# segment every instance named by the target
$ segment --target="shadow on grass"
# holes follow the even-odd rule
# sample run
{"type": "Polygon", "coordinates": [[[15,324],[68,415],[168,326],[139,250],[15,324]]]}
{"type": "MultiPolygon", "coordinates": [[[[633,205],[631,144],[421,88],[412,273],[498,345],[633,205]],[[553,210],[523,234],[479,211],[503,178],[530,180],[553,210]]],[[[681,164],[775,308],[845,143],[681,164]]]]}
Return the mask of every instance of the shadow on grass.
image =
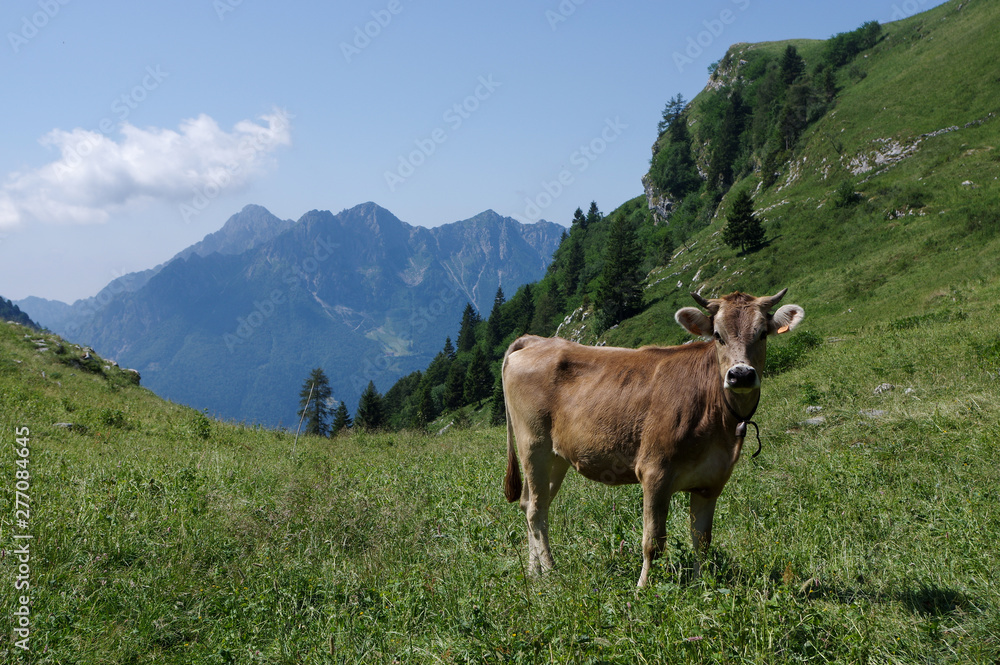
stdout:
{"type": "MultiPolygon", "coordinates": [[[[662,554],[656,561],[650,577],[651,588],[657,588],[664,584],[684,587],[694,585],[705,579],[713,579],[715,585],[732,589],[760,586],[765,584],[773,589],[785,588],[806,601],[822,600],[850,606],[859,602],[882,605],[900,603],[913,614],[928,617],[960,615],[976,611],[982,605],[978,600],[958,590],[921,583],[913,588],[890,591],[878,591],[871,589],[864,579],[858,579],[856,584],[841,584],[817,577],[801,578],[786,568],[772,566],[767,570],[746,568],[738,555],[732,556],[724,549],[712,547],[702,563],[700,576],[695,576],[696,554],[680,537],[668,541],[662,554]]],[[[638,548],[625,547],[599,562],[595,557],[586,566],[602,566],[604,579],[624,579],[634,583],[638,578],[642,563],[642,555],[638,548]]],[[[567,575],[576,576],[580,574],[580,570],[564,571],[567,575]]]]}
{"type": "MultiPolygon", "coordinates": [[[[856,584],[841,585],[817,578],[799,579],[790,580],[785,569],[773,565],[767,572],[747,570],[740,565],[740,559],[713,547],[703,564],[703,570],[712,575],[718,583],[733,588],[754,584],[754,578],[760,579],[762,573],[773,587],[785,586],[795,590],[801,598],[826,600],[848,605],[861,601],[876,604],[900,603],[913,614],[928,616],[962,615],[976,611],[983,605],[979,600],[955,589],[922,583],[912,588],[887,592],[877,591],[867,588],[863,579],[856,584]]],[[[672,552],[671,567],[679,572],[684,584],[696,583],[693,571],[695,559],[693,551],[685,553],[672,552]]]]}
{"type": "MultiPolygon", "coordinates": [[[[916,588],[885,592],[866,589],[863,582],[856,585],[840,585],[823,580],[812,578],[802,583],[797,582],[793,587],[798,589],[799,596],[836,602],[846,605],[854,604],[860,601],[875,604],[886,604],[899,603],[912,613],[927,616],[961,615],[975,609],[978,604],[976,600],[957,590],[933,586],[922,585],[916,588]]],[[[770,578],[777,584],[781,584],[783,572],[775,568],[770,571],[770,578]]]]}
{"type": "Polygon", "coordinates": [[[918,588],[901,592],[897,595],[897,599],[912,612],[916,614],[939,616],[954,614],[963,614],[974,608],[977,604],[974,600],[957,590],[932,586],[922,585],[918,588]]]}
{"type": "Polygon", "coordinates": [[[745,257],[758,252],[771,246],[775,242],[783,237],[783,235],[778,235],[772,238],[763,240],[758,244],[754,246],[737,253],[737,257],[745,257]]]}

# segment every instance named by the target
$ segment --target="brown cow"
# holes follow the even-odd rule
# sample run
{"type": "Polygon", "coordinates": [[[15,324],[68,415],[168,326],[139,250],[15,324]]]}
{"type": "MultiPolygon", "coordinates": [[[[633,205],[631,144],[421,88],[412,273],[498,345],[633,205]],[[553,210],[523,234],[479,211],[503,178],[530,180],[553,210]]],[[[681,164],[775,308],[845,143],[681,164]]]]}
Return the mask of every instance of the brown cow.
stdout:
{"type": "Polygon", "coordinates": [[[710,316],[693,307],[679,309],[674,319],[692,334],[715,339],[678,346],[632,349],[584,346],[558,338],[523,336],[512,343],[505,354],[502,373],[507,416],[508,465],[504,491],[509,502],[519,498],[528,522],[529,569],[537,574],[554,566],[548,540],[548,510],[571,464],[585,477],[611,485],[641,483],[643,490],[643,564],[638,586],[647,584],[652,561],[663,550],[669,501],[676,491],[690,492],[691,539],[697,555],[695,573],[700,573],[700,559],[709,545],[716,502],[739,458],[746,430],[760,398],[760,375],[765,363],[766,335],[791,330],[804,318],[803,308],[793,304],[771,311],[785,293],[785,289],[774,296],[758,298],[738,292],[711,301],[692,294],[710,316]],[[525,483],[522,488],[518,459],[524,466],[525,483]]]}

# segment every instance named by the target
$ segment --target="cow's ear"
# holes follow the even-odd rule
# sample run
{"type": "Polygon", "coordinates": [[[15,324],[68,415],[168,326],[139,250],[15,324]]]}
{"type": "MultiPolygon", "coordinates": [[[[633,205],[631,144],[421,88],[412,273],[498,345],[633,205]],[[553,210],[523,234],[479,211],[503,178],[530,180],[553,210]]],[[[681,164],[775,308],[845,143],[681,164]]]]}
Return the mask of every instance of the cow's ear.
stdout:
{"type": "Polygon", "coordinates": [[[774,313],[769,323],[769,333],[776,334],[787,332],[795,328],[804,319],[804,311],[799,305],[789,304],[781,307],[774,313]]]}
{"type": "Polygon", "coordinates": [[[712,321],[698,309],[693,307],[686,307],[677,311],[675,315],[675,319],[679,325],[691,333],[697,336],[710,337],[713,331],[712,321]]]}

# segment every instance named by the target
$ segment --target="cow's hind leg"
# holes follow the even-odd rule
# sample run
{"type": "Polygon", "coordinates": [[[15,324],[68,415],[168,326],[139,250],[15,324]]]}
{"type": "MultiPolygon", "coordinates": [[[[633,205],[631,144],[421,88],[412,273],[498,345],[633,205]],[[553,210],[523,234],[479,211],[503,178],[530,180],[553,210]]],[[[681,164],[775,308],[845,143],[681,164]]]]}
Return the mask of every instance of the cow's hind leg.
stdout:
{"type": "Polygon", "coordinates": [[[536,574],[550,570],[554,565],[549,544],[549,530],[548,514],[551,501],[566,472],[565,461],[555,455],[551,449],[551,444],[536,445],[524,463],[525,482],[520,504],[525,513],[527,521],[529,546],[529,571],[536,574]]]}
{"type": "Polygon", "coordinates": [[[718,495],[713,496],[691,491],[690,500],[691,534],[693,547],[696,555],[694,573],[696,577],[700,574],[701,563],[711,543],[713,521],[718,495]]]}

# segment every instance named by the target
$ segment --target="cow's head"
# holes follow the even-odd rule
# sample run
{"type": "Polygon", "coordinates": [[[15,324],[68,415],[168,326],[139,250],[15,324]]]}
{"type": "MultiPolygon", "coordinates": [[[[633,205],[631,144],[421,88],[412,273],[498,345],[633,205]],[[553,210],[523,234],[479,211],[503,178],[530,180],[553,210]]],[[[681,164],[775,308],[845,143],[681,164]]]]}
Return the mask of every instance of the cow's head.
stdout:
{"type": "Polygon", "coordinates": [[[797,305],[787,304],[772,313],[772,308],[782,299],[787,288],[773,296],[756,298],[750,295],[737,292],[715,299],[708,300],[697,294],[692,294],[696,302],[708,311],[709,317],[693,306],[676,311],[675,318],[680,325],[695,335],[714,338],[724,388],[735,393],[743,393],[758,389],[765,360],[767,335],[784,333],[795,328],[804,317],[804,310],[797,305]]]}

